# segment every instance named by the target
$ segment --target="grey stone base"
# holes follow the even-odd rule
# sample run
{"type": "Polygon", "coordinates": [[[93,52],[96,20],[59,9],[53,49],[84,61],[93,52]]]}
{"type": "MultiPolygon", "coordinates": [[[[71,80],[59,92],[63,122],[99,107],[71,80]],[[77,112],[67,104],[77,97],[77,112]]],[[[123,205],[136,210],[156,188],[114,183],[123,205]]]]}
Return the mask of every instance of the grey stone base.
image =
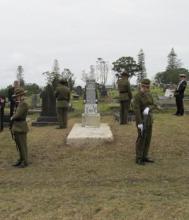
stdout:
{"type": "Polygon", "coordinates": [[[94,146],[108,142],[112,142],[114,138],[110,128],[108,124],[102,123],[101,122],[100,127],[96,128],[92,127],[83,127],[81,126],[83,125],[78,123],[74,125],[67,138],[66,143],[71,146],[94,146]]]}
{"type": "Polygon", "coordinates": [[[52,125],[56,125],[58,124],[57,117],[55,116],[40,116],[37,120],[36,122],[32,122],[32,126],[43,126],[52,125]]]}
{"type": "Polygon", "coordinates": [[[100,127],[100,115],[99,113],[95,114],[87,114],[83,113],[82,116],[82,126],[85,127],[100,127]]]}

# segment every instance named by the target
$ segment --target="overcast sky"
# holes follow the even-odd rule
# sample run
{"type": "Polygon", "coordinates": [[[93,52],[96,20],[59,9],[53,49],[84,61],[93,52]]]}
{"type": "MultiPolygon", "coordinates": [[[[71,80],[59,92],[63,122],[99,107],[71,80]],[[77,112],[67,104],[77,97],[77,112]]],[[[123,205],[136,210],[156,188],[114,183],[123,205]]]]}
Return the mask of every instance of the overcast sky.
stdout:
{"type": "Polygon", "coordinates": [[[139,51],[142,47],[145,53],[147,73],[150,78],[156,73],[165,69],[167,62],[167,55],[173,46],[185,68],[189,68],[189,49],[188,45],[189,37],[189,13],[188,15],[189,4],[189,0],[86,0],[0,0],[0,84],[0,88],[12,83],[16,75],[16,67],[21,64],[24,68],[24,77],[27,82],[35,82],[41,85],[45,85],[45,80],[42,72],[52,69],[53,59],[58,59],[60,65],[60,69],[69,68],[75,74],[77,82],[81,83],[81,70],[88,69],[90,64],[95,64],[97,57],[102,57],[110,63],[122,56],[132,56],[136,59],[139,51]]]}

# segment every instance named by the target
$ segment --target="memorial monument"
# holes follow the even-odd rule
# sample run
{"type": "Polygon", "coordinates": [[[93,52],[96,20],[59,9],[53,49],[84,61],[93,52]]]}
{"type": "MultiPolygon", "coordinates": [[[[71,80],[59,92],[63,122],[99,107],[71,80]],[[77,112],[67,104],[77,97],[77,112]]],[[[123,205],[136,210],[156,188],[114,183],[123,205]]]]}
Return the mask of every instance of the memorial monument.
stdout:
{"type": "Polygon", "coordinates": [[[110,128],[108,124],[104,123],[100,123],[100,113],[98,113],[98,105],[96,84],[95,80],[92,79],[87,81],[85,89],[84,102],[85,103],[84,108],[84,112],[82,115],[82,123],[77,123],[74,125],[67,138],[67,144],[71,146],[89,146],[87,145],[93,146],[101,144],[105,142],[112,142],[113,140],[113,136],[110,128]]]}
{"type": "Polygon", "coordinates": [[[84,108],[84,112],[82,115],[82,126],[84,127],[88,126],[95,127],[99,127],[100,125],[100,115],[98,112],[97,106],[98,98],[97,93],[96,84],[95,80],[87,80],[84,97],[84,101],[85,105],[84,108]]]}

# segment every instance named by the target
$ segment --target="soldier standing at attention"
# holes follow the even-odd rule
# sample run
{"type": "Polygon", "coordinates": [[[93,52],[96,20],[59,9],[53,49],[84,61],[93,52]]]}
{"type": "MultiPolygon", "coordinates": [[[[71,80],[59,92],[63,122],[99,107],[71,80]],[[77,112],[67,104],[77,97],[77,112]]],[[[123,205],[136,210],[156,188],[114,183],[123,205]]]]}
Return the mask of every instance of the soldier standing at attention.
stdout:
{"type": "Polygon", "coordinates": [[[177,110],[175,114],[177,116],[183,116],[184,114],[184,103],[183,105],[184,92],[187,85],[186,79],[186,75],[185,74],[181,74],[179,75],[180,77],[180,81],[175,91],[174,95],[176,99],[176,102],[177,110]]]}
{"type": "Polygon", "coordinates": [[[136,118],[136,124],[138,132],[138,137],[136,143],[136,163],[140,165],[145,165],[146,162],[153,163],[154,161],[149,159],[148,157],[148,153],[150,145],[152,133],[152,123],[153,125],[152,111],[156,106],[154,103],[152,95],[150,93],[150,80],[148,79],[143,79],[140,85],[139,92],[135,95],[133,105],[134,110],[136,118]]]}
{"type": "Polygon", "coordinates": [[[128,74],[124,69],[121,75],[121,79],[120,77],[117,82],[118,86],[119,93],[120,107],[120,124],[127,124],[128,120],[128,115],[130,106],[131,98],[132,100],[132,95],[130,85],[128,78],[129,76],[128,74]]]}
{"type": "Polygon", "coordinates": [[[67,128],[68,115],[68,111],[70,98],[70,89],[68,88],[68,84],[66,80],[64,79],[63,79],[59,81],[59,85],[57,87],[55,92],[55,96],[57,100],[56,104],[57,112],[57,118],[59,123],[59,127],[57,128],[64,129],[62,128],[67,128]]]}
{"type": "Polygon", "coordinates": [[[27,138],[28,126],[26,121],[26,117],[28,112],[28,106],[24,99],[24,96],[26,92],[25,90],[21,88],[17,88],[15,91],[14,97],[15,97],[17,104],[16,112],[15,113],[11,118],[11,122],[12,126],[11,127],[11,131],[14,137],[15,141],[19,154],[20,158],[18,160],[13,166],[19,167],[20,168],[24,168],[28,166],[28,157],[27,142],[27,138]]]}

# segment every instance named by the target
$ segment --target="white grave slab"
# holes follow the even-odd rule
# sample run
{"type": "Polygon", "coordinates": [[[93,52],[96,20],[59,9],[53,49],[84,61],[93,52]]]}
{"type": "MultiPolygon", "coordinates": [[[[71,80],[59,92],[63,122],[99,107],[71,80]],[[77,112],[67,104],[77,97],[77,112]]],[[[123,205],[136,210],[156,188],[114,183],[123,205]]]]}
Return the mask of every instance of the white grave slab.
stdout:
{"type": "Polygon", "coordinates": [[[114,138],[110,128],[107,123],[101,123],[99,127],[93,127],[87,128],[89,127],[83,127],[82,124],[78,123],[76,123],[73,127],[69,134],[67,138],[67,144],[71,146],[94,146],[108,142],[112,142],[114,138]]]}

